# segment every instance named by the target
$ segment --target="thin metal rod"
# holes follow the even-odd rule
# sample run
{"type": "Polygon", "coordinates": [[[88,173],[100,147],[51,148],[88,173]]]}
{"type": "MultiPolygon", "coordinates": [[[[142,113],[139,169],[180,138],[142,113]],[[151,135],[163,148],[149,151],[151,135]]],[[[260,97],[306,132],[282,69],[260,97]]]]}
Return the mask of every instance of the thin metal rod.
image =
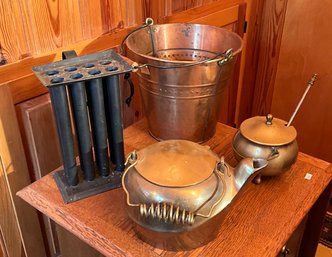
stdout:
{"type": "Polygon", "coordinates": [[[109,143],[110,153],[113,154],[114,158],[115,169],[118,171],[124,171],[124,154],[123,131],[123,124],[122,119],[121,100],[120,95],[119,76],[117,75],[113,75],[105,78],[107,98],[107,103],[110,126],[111,134],[111,139],[109,143]]]}
{"type": "Polygon", "coordinates": [[[152,54],[153,57],[157,57],[157,55],[155,47],[154,32],[151,26],[148,26],[149,30],[150,40],[151,44],[152,54]]]}
{"type": "Polygon", "coordinates": [[[80,162],[82,171],[83,169],[85,179],[89,181],[93,180],[95,178],[93,165],[92,146],[90,138],[90,133],[88,116],[87,101],[85,87],[85,82],[78,82],[72,84],[68,87],[74,119],[75,129],[78,141],[80,162]]]}
{"type": "Polygon", "coordinates": [[[108,154],[107,141],[107,126],[105,114],[105,110],[103,88],[102,79],[93,79],[89,81],[87,87],[87,91],[89,110],[90,114],[90,118],[94,143],[94,148],[95,156],[100,176],[108,176],[110,171],[109,168],[108,154]]]}
{"type": "Polygon", "coordinates": [[[313,86],[316,80],[318,75],[317,74],[313,74],[313,75],[309,82],[308,83],[307,87],[301,99],[298,104],[289,121],[287,124],[287,127],[289,127],[293,121],[297,113],[305,98],[307,94],[311,87],[312,86],[313,86]]]}
{"type": "Polygon", "coordinates": [[[49,92],[51,97],[51,101],[56,122],[60,145],[63,164],[67,181],[70,186],[74,186],[78,184],[78,173],[77,169],[76,162],[73,136],[68,103],[67,98],[66,86],[61,86],[49,87],[49,92]]]}

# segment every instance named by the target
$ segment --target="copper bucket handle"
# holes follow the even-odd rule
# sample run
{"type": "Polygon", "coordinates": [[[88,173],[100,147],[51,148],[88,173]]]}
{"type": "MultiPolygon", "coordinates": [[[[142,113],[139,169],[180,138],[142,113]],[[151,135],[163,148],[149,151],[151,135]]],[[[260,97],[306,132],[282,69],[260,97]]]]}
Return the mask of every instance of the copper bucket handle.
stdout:
{"type": "MultiPolygon", "coordinates": [[[[164,66],[149,64],[141,64],[133,63],[132,66],[134,72],[135,72],[139,69],[141,69],[147,67],[151,67],[161,69],[187,68],[188,67],[204,64],[207,64],[217,62],[218,65],[221,66],[225,64],[230,61],[233,57],[233,49],[229,49],[225,51],[215,54],[215,56],[206,59],[201,61],[177,65],[168,66],[164,66]]],[[[154,23],[153,19],[151,18],[147,18],[143,24],[130,32],[125,37],[122,41],[120,47],[120,52],[122,55],[124,47],[123,49],[123,47],[125,42],[128,38],[129,36],[138,31],[147,27],[149,27],[150,30],[152,51],[155,56],[155,52],[154,41],[152,35],[151,27],[154,23]]]]}

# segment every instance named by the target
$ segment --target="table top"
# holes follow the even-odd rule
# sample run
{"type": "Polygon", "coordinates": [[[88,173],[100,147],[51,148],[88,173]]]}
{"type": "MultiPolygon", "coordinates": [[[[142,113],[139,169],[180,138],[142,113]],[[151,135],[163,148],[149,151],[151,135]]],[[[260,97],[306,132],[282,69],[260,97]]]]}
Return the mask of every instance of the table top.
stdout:
{"type": "MultiPolygon", "coordinates": [[[[225,256],[229,257],[276,256],[282,247],[329,183],[332,177],[332,168],[329,163],[304,154],[299,152],[298,160],[289,171],[277,177],[269,178],[263,178],[261,184],[250,183],[232,203],[231,207],[226,212],[217,238],[206,245],[188,252],[172,252],[154,248],[140,240],[135,234],[133,222],[129,219],[125,210],[125,199],[123,190],[120,188],[103,193],[69,204],[64,203],[51,173],[18,192],[18,196],[96,249],[106,256],[225,256]],[[312,178],[308,180],[304,178],[307,173],[312,174],[312,178]]],[[[237,163],[232,152],[231,141],[236,129],[218,123],[215,136],[205,143],[211,147],[217,154],[225,156],[225,161],[234,167],[237,163]]],[[[134,149],[138,150],[156,141],[148,134],[146,122],[143,120],[124,130],[125,150],[126,154],[134,149]]]]}

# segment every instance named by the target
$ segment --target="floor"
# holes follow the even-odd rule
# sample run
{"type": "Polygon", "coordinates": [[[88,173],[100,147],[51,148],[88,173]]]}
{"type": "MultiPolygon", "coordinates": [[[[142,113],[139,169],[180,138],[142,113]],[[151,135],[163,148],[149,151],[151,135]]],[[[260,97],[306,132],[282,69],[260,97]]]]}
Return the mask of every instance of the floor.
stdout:
{"type": "Polygon", "coordinates": [[[317,252],[316,253],[315,257],[332,257],[332,249],[325,246],[321,244],[318,244],[317,252]]]}
{"type": "MultiPolygon", "coordinates": [[[[318,244],[318,246],[315,257],[332,257],[332,249],[328,247],[323,245],[324,244],[318,244]]],[[[328,207],[328,213],[331,213],[332,215],[332,200],[330,200],[330,203],[328,207]]],[[[327,227],[330,228],[330,227],[331,226],[327,227]]],[[[324,225],[326,226],[325,223],[324,225]]]]}

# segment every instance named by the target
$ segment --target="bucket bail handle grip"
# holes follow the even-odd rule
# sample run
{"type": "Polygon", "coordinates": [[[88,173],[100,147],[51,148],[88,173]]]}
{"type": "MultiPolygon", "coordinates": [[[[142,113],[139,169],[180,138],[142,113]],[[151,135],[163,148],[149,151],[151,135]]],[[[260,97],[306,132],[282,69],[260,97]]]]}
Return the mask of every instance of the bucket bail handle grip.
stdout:
{"type": "Polygon", "coordinates": [[[134,63],[132,64],[133,72],[135,72],[142,68],[149,67],[160,69],[166,69],[185,68],[203,64],[215,63],[216,62],[220,67],[232,60],[234,56],[232,47],[226,51],[221,53],[216,54],[214,57],[210,58],[200,61],[190,63],[175,65],[167,66],[163,66],[151,64],[140,64],[134,63]]]}

